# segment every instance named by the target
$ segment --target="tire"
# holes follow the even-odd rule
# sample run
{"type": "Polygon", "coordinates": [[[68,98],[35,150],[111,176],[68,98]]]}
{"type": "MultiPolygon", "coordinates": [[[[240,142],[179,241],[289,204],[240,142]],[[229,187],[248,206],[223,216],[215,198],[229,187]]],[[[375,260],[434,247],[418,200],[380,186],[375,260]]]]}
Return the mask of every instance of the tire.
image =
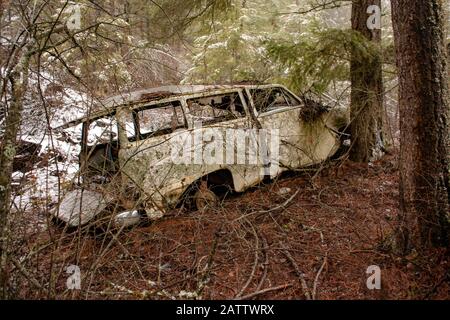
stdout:
{"type": "Polygon", "coordinates": [[[193,201],[195,206],[197,210],[203,211],[207,208],[214,208],[218,207],[219,203],[219,197],[212,191],[207,188],[199,188],[195,193],[193,197],[193,201]]]}

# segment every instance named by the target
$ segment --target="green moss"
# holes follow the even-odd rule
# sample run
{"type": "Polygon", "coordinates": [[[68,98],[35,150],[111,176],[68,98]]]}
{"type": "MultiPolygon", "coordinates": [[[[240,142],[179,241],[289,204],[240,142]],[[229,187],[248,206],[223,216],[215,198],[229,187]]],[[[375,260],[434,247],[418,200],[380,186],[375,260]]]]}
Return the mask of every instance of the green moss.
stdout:
{"type": "Polygon", "coordinates": [[[8,160],[12,160],[15,156],[16,154],[16,150],[14,146],[9,144],[7,144],[3,150],[5,158],[8,160]]]}

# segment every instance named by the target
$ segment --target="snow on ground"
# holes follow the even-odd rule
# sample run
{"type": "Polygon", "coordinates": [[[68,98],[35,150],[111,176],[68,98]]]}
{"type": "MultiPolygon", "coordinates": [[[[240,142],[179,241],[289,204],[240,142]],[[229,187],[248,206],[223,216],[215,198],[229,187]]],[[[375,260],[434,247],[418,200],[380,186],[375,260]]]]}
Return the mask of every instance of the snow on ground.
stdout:
{"type": "Polygon", "coordinates": [[[76,178],[78,170],[78,155],[80,151],[79,145],[75,145],[70,143],[58,140],[57,134],[52,138],[48,135],[42,137],[40,156],[44,159],[35,165],[31,171],[24,173],[18,171],[13,173],[13,179],[15,184],[21,184],[21,188],[14,198],[15,209],[25,211],[32,209],[33,205],[49,205],[57,202],[61,192],[72,181],[76,178]]]}
{"type": "Polygon", "coordinates": [[[78,156],[80,151],[81,131],[81,125],[63,130],[54,129],[68,121],[83,117],[87,109],[88,103],[86,96],[72,89],[65,89],[57,97],[61,104],[60,108],[50,115],[51,134],[48,128],[47,122],[41,113],[35,116],[31,113],[27,113],[27,109],[43,107],[32,103],[25,106],[25,115],[19,139],[25,141],[32,142],[40,145],[39,157],[43,160],[36,163],[31,171],[24,173],[18,171],[13,173],[13,190],[17,191],[13,195],[13,211],[27,212],[36,209],[40,210],[47,209],[56,203],[70,184],[77,179],[78,165],[78,156]]]}

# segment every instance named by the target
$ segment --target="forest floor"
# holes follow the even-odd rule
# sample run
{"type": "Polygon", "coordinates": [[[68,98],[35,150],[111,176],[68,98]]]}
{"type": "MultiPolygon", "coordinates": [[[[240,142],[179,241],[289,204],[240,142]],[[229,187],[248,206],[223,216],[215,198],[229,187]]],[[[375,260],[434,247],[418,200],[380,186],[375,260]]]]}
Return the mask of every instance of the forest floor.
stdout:
{"type": "MultiPolygon", "coordinates": [[[[388,155],[369,165],[356,164],[348,161],[328,166],[322,170],[287,174],[274,181],[267,182],[242,194],[231,195],[224,200],[220,209],[193,212],[177,211],[157,222],[123,231],[115,236],[95,236],[91,233],[80,237],[78,233],[64,234],[56,228],[37,234],[23,243],[26,252],[32,252],[38,243],[40,248],[36,264],[29,266],[29,272],[39,280],[53,267],[55,283],[54,297],[69,299],[183,299],[200,297],[204,299],[417,299],[450,299],[449,252],[438,248],[425,257],[414,254],[404,258],[396,257],[389,249],[398,211],[398,172],[396,155],[388,155]],[[65,268],[71,264],[79,265],[82,277],[81,290],[67,290],[65,268]],[[381,271],[381,289],[369,290],[366,285],[368,266],[377,265],[381,271]],[[48,245],[55,237],[59,239],[57,245],[48,245]]],[[[20,285],[16,293],[19,297],[40,298],[47,290],[20,285]]]]}

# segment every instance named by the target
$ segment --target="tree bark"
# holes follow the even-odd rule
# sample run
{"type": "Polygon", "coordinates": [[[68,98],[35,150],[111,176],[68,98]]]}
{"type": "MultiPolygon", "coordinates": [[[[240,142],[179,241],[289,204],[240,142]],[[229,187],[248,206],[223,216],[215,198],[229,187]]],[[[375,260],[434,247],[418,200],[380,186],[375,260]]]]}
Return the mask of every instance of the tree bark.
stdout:
{"type": "MultiPolygon", "coordinates": [[[[352,137],[352,146],[350,152],[350,159],[357,162],[367,162],[373,157],[380,153],[384,149],[383,140],[383,95],[382,64],[381,53],[368,59],[361,59],[361,55],[357,53],[353,48],[351,63],[351,101],[350,116],[351,120],[350,129],[352,137]]],[[[381,10],[381,0],[354,0],[352,4],[352,29],[360,33],[368,40],[374,42],[377,46],[381,46],[381,28],[370,30],[366,24],[371,14],[367,12],[370,5],[377,5],[381,10]]]]}
{"type": "Polygon", "coordinates": [[[28,86],[28,72],[30,56],[27,53],[22,56],[9,76],[11,91],[11,102],[7,114],[5,124],[5,129],[0,146],[0,299],[7,299],[7,290],[8,274],[7,270],[8,260],[9,220],[8,221],[11,205],[11,177],[13,169],[13,163],[16,152],[16,144],[17,136],[21,121],[23,105],[23,98],[28,86]]]}
{"type": "Polygon", "coordinates": [[[421,250],[434,246],[448,246],[450,201],[449,174],[449,147],[448,114],[449,110],[448,79],[445,41],[443,0],[392,0],[392,12],[399,81],[399,102],[401,141],[400,156],[400,203],[399,226],[396,236],[395,248],[398,253],[407,253],[412,249],[421,250]]]}

